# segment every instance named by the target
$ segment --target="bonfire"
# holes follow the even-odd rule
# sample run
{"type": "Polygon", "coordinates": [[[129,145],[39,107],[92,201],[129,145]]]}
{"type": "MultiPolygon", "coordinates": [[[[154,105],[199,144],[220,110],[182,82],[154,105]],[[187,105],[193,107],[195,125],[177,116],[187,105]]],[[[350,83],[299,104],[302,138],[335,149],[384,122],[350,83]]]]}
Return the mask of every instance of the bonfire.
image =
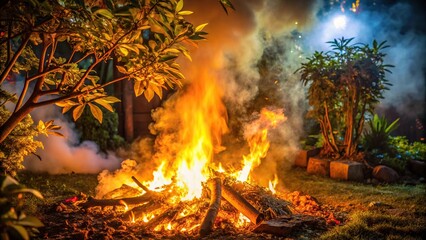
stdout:
{"type": "MultiPolygon", "coordinates": [[[[150,176],[129,175],[115,179],[123,185],[94,198],[83,195],[69,199],[59,204],[55,211],[74,215],[74,223],[67,222],[80,237],[94,236],[116,238],[129,238],[129,231],[134,238],[216,238],[225,236],[242,234],[256,238],[261,238],[266,234],[282,237],[304,228],[324,228],[327,223],[338,223],[333,214],[324,210],[314,198],[297,192],[277,192],[278,179],[276,173],[266,186],[259,185],[251,176],[253,169],[259,166],[269,149],[268,133],[286,120],[282,109],[270,109],[264,108],[250,126],[251,131],[246,131],[246,138],[250,152],[242,157],[239,169],[223,167],[221,163],[210,161],[215,152],[212,142],[204,142],[210,139],[208,132],[198,129],[190,134],[195,141],[185,143],[185,148],[178,151],[175,161],[163,160],[150,176]]],[[[122,164],[132,164],[129,159],[122,164]]]]}

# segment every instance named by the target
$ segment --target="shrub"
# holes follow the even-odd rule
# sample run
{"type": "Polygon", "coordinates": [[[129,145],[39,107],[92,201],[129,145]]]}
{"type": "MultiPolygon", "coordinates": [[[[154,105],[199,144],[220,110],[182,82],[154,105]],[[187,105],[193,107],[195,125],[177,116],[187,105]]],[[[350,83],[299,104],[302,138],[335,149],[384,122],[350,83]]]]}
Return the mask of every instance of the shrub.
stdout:
{"type": "MultiPolygon", "coordinates": [[[[17,171],[23,168],[23,161],[25,156],[32,154],[39,148],[44,148],[41,142],[33,139],[40,133],[37,129],[33,127],[33,121],[30,115],[27,115],[14,129],[8,136],[0,145],[0,174],[7,174],[15,176],[17,171]]],[[[4,105],[0,107],[0,125],[6,120],[10,113],[9,112],[4,105]]]]}
{"type": "Polygon", "coordinates": [[[118,114],[114,112],[107,111],[103,111],[103,120],[101,124],[90,113],[89,109],[85,109],[82,115],[76,122],[76,128],[81,132],[80,141],[89,140],[96,142],[102,151],[112,150],[116,150],[120,147],[124,146],[125,142],[123,138],[118,135],[118,114]]]}

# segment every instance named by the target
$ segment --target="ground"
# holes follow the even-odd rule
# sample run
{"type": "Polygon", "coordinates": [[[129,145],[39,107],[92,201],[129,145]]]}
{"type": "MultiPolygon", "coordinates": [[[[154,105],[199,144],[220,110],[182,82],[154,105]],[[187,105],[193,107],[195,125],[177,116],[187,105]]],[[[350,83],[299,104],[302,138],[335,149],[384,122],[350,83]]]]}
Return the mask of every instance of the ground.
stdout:
{"type": "MultiPolygon", "coordinates": [[[[287,237],[278,237],[267,234],[255,234],[246,232],[224,235],[220,230],[214,233],[211,239],[310,239],[314,238],[323,239],[423,239],[426,234],[426,183],[402,183],[390,185],[358,183],[334,180],[314,175],[309,175],[302,169],[294,168],[280,174],[279,192],[284,196],[304,195],[310,196],[318,202],[323,212],[333,213],[336,221],[331,224],[327,223],[325,228],[313,226],[310,228],[305,226],[287,237]]],[[[32,198],[28,199],[28,212],[37,216],[45,223],[46,227],[41,229],[41,234],[37,237],[42,239],[53,234],[48,231],[60,231],[64,238],[83,238],[85,235],[75,235],[71,237],[73,233],[71,224],[68,230],[51,227],[61,221],[68,224],[66,219],[70,217],[68,213],[58,213],[57,208],[58,204],[69,198],[83,193],[87,195],[94,195],[98,176],[85,174],[71,174],[59,175],[37,174],[24,172],[19,174],[19,180],[26,186],[40,190],[45,197],[43,201],[32,198]]],[[[150,235],[136,235],[137,238],[157,239],[159,235],[152,234],[150,235]]],[[[136,228],[122,226],[124,234],[136,228]]],[[[130,236],[127,235],[118,235],[117,230],[113,236],[118,236],[122,239],[130,236]]],[[[114,225],[113,220],[106,225],[114,225]]],[[[184,235],[175,237],[185,239],[184,235]]]]}

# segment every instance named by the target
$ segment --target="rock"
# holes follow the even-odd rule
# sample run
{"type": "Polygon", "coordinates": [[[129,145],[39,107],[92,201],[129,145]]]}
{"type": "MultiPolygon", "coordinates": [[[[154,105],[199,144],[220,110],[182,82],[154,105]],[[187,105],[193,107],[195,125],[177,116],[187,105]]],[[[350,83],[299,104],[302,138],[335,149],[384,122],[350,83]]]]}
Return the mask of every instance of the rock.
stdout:
{"type": "Polygon", "coordinates": [[[377,165],[373,170],[373,174],[374,178],[380,181],[387,183],[391,183],[396,182],[399,178],[399,174],[393,169],[389,167],[382,165],[377,165]]]}
{"type": "Polygon", "coordinates": [[[351,161],[345,160],[347,161],[334,161],[330,162],[330,177],[334,179],[337,179],[355,181],[362,182],[364,179],[364,172],[363,170],[364,166],[362,163],[351,161]]]}
{"type": "Polygon", "coordinates": [[[418,176],[422,177],[426,177],[426,162],[415,160],[410,160],[408,163],[410,171],[418,176]]]}
{"type": "Polygon", "coordinates": [[[320,152],[321,148],[314,148],[316,149],[306,150],[299,150],[299,151],[295,159],[294,164],[295,166],[300,167],[306,168],[307,167],[309,158],[318,155],[320,152]]]}
{"type": "Polygon", "coordinates": [[[321,158],[311,157],[309,160],[307,168],[307,172],[311,174],[316,174],[324,176],[329,176],[330,172],[330,160],[321,158]]]}

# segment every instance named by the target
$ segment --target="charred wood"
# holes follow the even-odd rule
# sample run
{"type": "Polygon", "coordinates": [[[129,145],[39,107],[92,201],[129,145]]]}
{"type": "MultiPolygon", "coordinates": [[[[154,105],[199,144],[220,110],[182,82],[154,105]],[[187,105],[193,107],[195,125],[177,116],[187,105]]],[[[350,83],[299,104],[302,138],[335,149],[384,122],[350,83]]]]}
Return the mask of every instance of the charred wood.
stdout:
{"type": "Polygon", "coordinates": [[[221,201],[222,194],[221,193],[221,179],[219,178],[213,178],[215,179],[210,179],[207,183],[208,187],[210,191],[210,202],[209,207],[201,225],[199,233],[202,238],[212,232],[213,226],[219,210],[221,201]]]}
{"type": "Polygon", "coordinates": [[[131,177],[134,182],[141,188],[146,192],[148,193],[151,192],[148,188],[141,183],[136,177],[133,176],[131,177]]]}
{"type": "Polygon", "coordinates": [[[95,199],[91,197],[89,197],[87,201],[80,204],[79,205],[80,207],[87,208],[98,206],[104,207],[107,206],[113,206],[124,205],[122,204],[123,200],[126,204],[142,204],[146,202],[153,201],[155,201],[161,199],[159,194],[151,192],[152,193],[146,193],[143,195],[135,197],[124,198],[118,199],[95,199]]]}
{"type": "Polygon", "coordinates": [[[133,219],[138,219],[142,217],[143,217],[144,214],[151,212],[163,206],[163,201],[151,201],[143,205],[135,207],[123,214],[123,219],[127,220],[132,219],[133,216],[135,218],[133,219]]]}
{"type": "Polygon", "coordinates": [[[264,219],[264,215],[261,213],[256,209],[240,195],[240,194],[230,187],[226,185],[222,185],[222,194],[223,198],[227,201],[239,211],[244,215],[249,218],[251,222],[257,225],[258,224],[264,219]]]}

